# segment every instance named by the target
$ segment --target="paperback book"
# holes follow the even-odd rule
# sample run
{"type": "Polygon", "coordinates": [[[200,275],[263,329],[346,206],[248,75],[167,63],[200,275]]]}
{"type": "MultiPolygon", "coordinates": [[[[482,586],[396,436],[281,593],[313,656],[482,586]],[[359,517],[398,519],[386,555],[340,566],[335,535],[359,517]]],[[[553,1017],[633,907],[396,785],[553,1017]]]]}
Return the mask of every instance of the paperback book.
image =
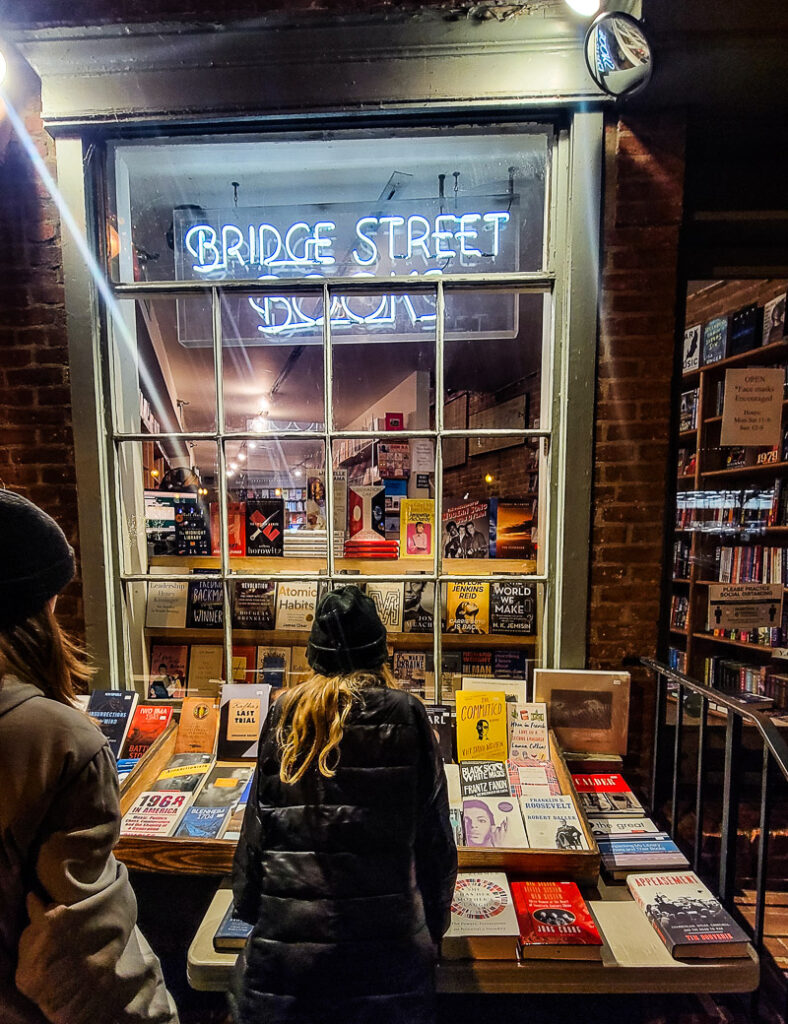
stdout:
{"type": "Polygon", "coordinates": [[[102,691],[91,691],[87,711],[88,715],[94,719],[107,739],[112,753],[116,760],[119,758],[133,714],[138,702],[137,692],[130,690],[102,691]]]}
{"type": "Polygon", "coordinates": [[[490,633],[529,636],[535,634],[536,610],[536,598],[535,587],[531,584],[520,581],[494,582],[490,583],[490,633]]]}
{"type": "Polygon", "coordinates": [[[460,786],[463,799],[481,797],[507,797],[511,796],[506,763],[501,761],[468,761],[460,763],[460,786]]]}
{"type": "Polygon", "coordinates": [[[221,690],[220,707],[220,722],[217,746],[217,755],[220,760],[256,759],[260,732],[268,712],[271,687],[264,684],[251,684],[237,683],[224,685],[221,690]]]}
{"type": "Polygon", "coordinates": [[[175,833],[176,837],[181,837],[197,839],[217,839],[229,811],[224,807],[204,807],[190,806],[175,833]]]}
{"type": "MultiPolygon", "coordinates": [[[[186,627],[190,629],[221,629],[223,625],[223,585],[221,580],[217,577],[196,579],[188,581],[188,599],[186,619],[186,627]]],[[[211,570],[199,570],[204,575],[211,570]]]]}
{"type": "Polygon", "coordinates": [[[433,633],[433,611],[435,600],[435,586],[433,582],[412,581],[404,583],[403,617],[403,632],[424,633],[433,633]]]}
{"type": "Polygon", "coordinates": [[[490,557],[502,559],[533,559],[535,555],[533,538],[535,499],[531,498],[514,499],[492,498],[490,505],[490,538],[489,549],[490,557]]]}
{"type": "Polygon", "coordinates": [[[592,817],[618,815],[631,817],[644,815],[644,809],[622,776],[617,773],[600,773],[596,774],[572,774],[572,780],[587,816],[592,817]]]}
{"type": "Polygon", "coordinates": [[[457,752],[459,761],[505,761],[508,754],[506,705],[504,693],[500,691],[480,692],[458,690],[455,695],[457,722],[457,752]]]}
{"type": "Polygon", "coordinates": [[[176,755],[196,754],[211,755],[214,750],[219,720],[218,709],[213,699],[196,696],[188,696],[183,700],[176,741],[175,751],[176,755]]]}
{"type": "Polygon", "coordinates": [[[627,878],[630,873],[645,871],[666,871],[689,869],[689,862],[671,838],[664,832],[630,839],[618,838],[613,839],[600,837],[596,840],[605,872],[615,879],[627,878]]]}
{"type": "Polygon", "coordinates": [[[447,587],[446,620],[446,632],[460,634],[489,634],[489,584],[482,582],[448,582],[447,587]]]}
{"type": "Polygon", "coordinates": [[[291,666],[291,648],[283,646],[258,646],[257,651],[257,682],[269,685],[274,689],[278,689],[288,685],[291,666]]]}
{"type": "Polygon", "coordinates": [[[232,590],[231,615],[233,628],[258,631],[273,630],[275,626],[276,583],[272,581],[233,582],[232,590]]]}
{"type": "Polygon", "coordinates": [[[349,484],[348,493],[348,515],[350,540],[346,545],[346,550],[350,547],[368,542],[375,545],[385,540],[385,493],[383,485],[371,485],[349,484]]]}
{"type": "Polygon", "coordinates": [[[414,499],[402,498],[400,502],[400,520],[399,524],[400,554],[401,558],[432,558],[434,551],[434,501],[430,499],[414,499]]]}
{"type": "Polygon", "coordinates": [[[556,771],[551,761],[539,761],[511,758],[506,761],[510,790],[512,795],[518,798],[522,796],[544,796],[561,795],[561,790],[556,771]]]}
{"type": "Polygon", "coordinates": [[[464,841],[466,847],[501,849],[510,848],[523,849],[528,848],[529,844],[517,800],[510,797],[504,799],[493,797],[484,798],[463,798],[463,821],[464,841]]]}
{"type": "Polygon", "coordinates": [[[245,503],[245,540],[247,557],[282,557],[284,552],[284,505],[281,497],[264,499],[250,500],[245,503]]]}
{"type": "Polygon", "coordinates": [[[194,644],[190,647],[187,688],[189,694],[209,696],[218,695],[218,690],[223,674],[223,647],[218,644],[194,644]]]}
{"type": "Polygon", "coordinates": [[[576,884],[568,881],[513,881],[510,886],[520,929],[520,954],[525,958],[581,960],[601,960],[602,940],[593,917],[576,884]]]}
{"type": "Polygon", "coordinates": [[[219,833],[219,838],[237,841],[239,841],[247,803],[250,795],[252,783],[251,777],[244,787],[236,804],[223,824],[219,833]]]}
{"type": "Polygon", "coordinates": [[[451,763],[454,759],[453,749],[454,727],[452,708],[447,705],[425,704],[425,710],[433,731],[437,745],[444,763],[451,763]]]}
{"type": "Polygon", "coordinates": [[[701,334],[701,324],[696,324],[684,330],[682,372],[687,373],[698,369],[700,364],[701,334]]]}
{"type": "Polygon", "coordinates": [[[703,325],[703,365],[708,365],[726,358],[728,351],[728,317],[718,317],[710,320],[703,325]]]}
{"type": "Polygon", "coordinates": [[[392,667],[393,673],[404,689],[414,692],[424,692],[427,663],[427,654],[423,651],[395,651],[393,658],[392,667]]]}
{"type": "Polygon", "coordinates": [[[145,755],[152,745],[165,730],[172,719],[173,709],[168,706],[138,705],[132,718],[122,750],[121,758],[132,759],[138,759],[145,755]]]}
{"type": "Polygon", "coordinates": [[[589,845],[584,834],[572,800],[570,796],[531,797],[524,793],[520,800],[520,805],[527,835],[532,848],[568,850],[589,850],[589,845]]]}
{"type": "Polygon", "coordinates": [[[194,502],[182,502],[175,505],[175,532],[176,552],[177,556],[210,556],[211,548],[210,533],[202,506],[194,502]]]}
{"type": "Polygon", "coordinates": [[[455,843],[458,847],[464,844],[462,812],[462,800],[458,765],[452,763],[444,762],[444,772],[446,778],[450,817],[450,822],[455,843]]]}
{"type": "Polygon", "coordinates": [[[443,558],[488,558],[490,554],[490,500],[473,500],[456,502],[447,497],[441,519],[442,525],[441,543],[443,558]]]}
{"type": "Polygon", "coordinates": [[[205,779],[212,766],[213,760],[211,754],[195,753],[177,753],[170,758],[164,769],[151,787],[151,791],[161,791],[193,793],[198,789],[205,779]]]}
{"type": "Polygon", "coordinates": [[[317,582],[280,582],[277,587],[276,606],[276,630],[299,630],[306,631],[310,630],[314,619],[317,595],[317,582]]]}
{"type": "Polygon", "coordinates": [[[139,796],[121,821],[120,834],[124,836],[150,837],[165,837],[173,834],[179,821],[189,805],[191,798],[188,793],[161,791],[146,791],[139,796]]]}
{"type": "Polygon", "coordinates": [[[148,589],[146,609],[146,627],[153,629],[185,628],[187,615],[188,587],[187,582],[167,581],[153,581],[148,582],[148,589]]]}
{"type": "Polygon", "coordinates": [[[689,958],[746,956],[748,951],[747,935],[694,873],[689,871],[680,873],[667,873],[631,875],[626,879],[630,891],[672,956],[689,958]]]}
{"type": "Polygon", "coordinates": [[[381,620],[388,633],[401,633],[403,625],[403,583],[369,582],[366,586],[366,593],[374,603],[381,620]]]}
{"type": "MultiPolygon", "coordinates": [[[[246,555],[245,536],[245,507],[243,502],[228,502],[227,511],[228,549],[230,557],[242,557],[246,555]]],[[[211,540],[211,554],[215,557],[221,556],[221,534],[219,508],[217,503],[211,503],[210,508],[211,540]]]]}
{"type": "Polygon", "coordinates": [[[222,808],[228,816],[241,800],[245,789],[252,777],[254,769],[253,765],[242,765],[217,762],[211,770],[204,784],[196,796],[194,803],[194,807],[215,808],[222,808]]]}
{"type": "Polygon", "coordinates": [[[782,293],[765,303],[764,310],[761,341],[763,345],[773,344],[784,340],[786,304],[786,293],[782,293]]]}
{"type": "Polygon", "coordinates": [[[519,928],[506,875],[502,872],[474,873],[461,872],[457,876],[451,908],[451,924],[441,943],[441,953],[445,958],[516,959],[519,939],[519,928]]]}
{"type": "Polygon", "coordinates": [[[545,761],[550,760],[546,705],[542,703],[521,703],[507,702],[507,709],[509,756],[514,759],[545,761]]]}
{"type": "Polygon", "coordinates": [[[147,691],[149,699],[178,699],[183,697],[185,691],[189,650],[188,645],[160,644],[153,644],[151,648],[150,661],[150,674],[147,691]]]}
{"type": "Polygon", "coordinates": [[[646,817],[612,817],[590,817],[589,822],[591,831],[595,838],[612,840],[619,839],[636,839],[641,837],[655,835],[660,831],[652,820],[646,817]]]}
{"type": "Polygon", "coordinates": [[[253,927],[234,915],[234,909],[232,900],[230,900],[228,907],[216,932],[213,939],[214,949],[218,952],[235,952],[243,949],[253,927]]]}

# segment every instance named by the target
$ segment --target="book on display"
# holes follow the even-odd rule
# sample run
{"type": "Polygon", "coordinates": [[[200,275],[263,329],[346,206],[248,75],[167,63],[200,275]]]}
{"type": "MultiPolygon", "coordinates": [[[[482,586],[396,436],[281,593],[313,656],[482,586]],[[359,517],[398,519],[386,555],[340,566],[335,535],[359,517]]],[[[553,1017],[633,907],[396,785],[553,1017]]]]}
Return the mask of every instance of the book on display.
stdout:
{"type": "Polygon", "coordinates": [[[213,754],[219,721],[218,709],[213,699],[190,695],[183,700],[175,747],[175,754],[198,753],[213,754]]]}
{"type": "Polygon", "coordinates": [[[460,764],[460,778],[462,798],[488,798],[507,797],[511,795],[506,762],[500,761],[465,761],[460,764]]]}
{"type": "Polygon", "coordinates": [[[221,692],[220,703],[220,721],[217,745],[217,756],[222,760],[256,759],[260,734],[269,708],[271,686],[264,684],[254,684],[238,683],[224,685],[221,692]]]}
{"type": "Polygon", "coordinates": [[[185,813],[191,801],[191,794],[182,792],[158,791],[148,791],[142,793],[122,819],[120,830],[121,836],[154,837],[165,837],[173,834],[181,818],[185,813]]]}
{"type": "Polygon", "coordinates": [[[112,753],[116,760],[120,758],[120,754],[126,737],[133,714],[138,702],[138,694],[132,690],[98,691],[91,691],[87,711],[88,715],[94,719],[107,739],[112,753]]]}
{"type": "Polygon", "coordinates": [[[508,753],[507,733],[506,704],[503,692],[493,690],[482,692],[459,690],[455,694],[457,725],[457,753],[459,761],[505,761],[508,753]]]}
{"type": "Polygon", "coordinates": [[[203,840],[218,838],[222,827],[229,812],[226,807],[204,807],[190,806],[174,833],[176,837],[199,839],[203,840]]]}
{"type": "Polygon", "coordinates": [[[568,881],[512,881],[511,886],[512,896],[520,928],[520,953],[523,958],[584,960],[601,960],[602,940],[593,917],[576,884],[568,881]]]}
{"type": "Polygon", "coordinates": [[[578,817],[571,797],[562,795],[550,796],[529,796],[525,790],[520,799],[520,805],[527,835],[531,847],[537,849],[580,850],[589,850],[589,845],[578,817]]]}
{"type": "Polygon", "coordinates": [[[514,759],[550,761],[550,754],[547,721],[547,709],[544,703],[521,703],[507,702],[509,756],[514,759]]]}
{"type": "Polygon", "coordinates": [[[572,774],[572,781],[581,801],[584,810],[589,817],[617,815],[629,817],[645,815],[644,808],[621,775],[617,773],[592,773],[588,774],[572,774]]]}
{"type": "Polygon", "coordinates": [[[519,940],[519,928],[506,875],[502,872],[474,873],[458,873],[451,908],[451,924],[441,943],[441,955],[449,959],[477,958],[482,959],[516,959],[519,940]]]}
{"type": "Polygon", "coordinates": [[[628,839],[621,837],[612,839],[600,837],[596,839],[605,873],[614,879],[627,878],[629,874],[645,871],[666,871],[689,869],[689,862],[668,834],[659,832],[628,839]]]}
{"type": "Polygon", "coordinates": [[[517,799],[511,797],[503,798],[491,797],[463,798],[463,827],[465,847],[496,849],[526,849],[530,846],[519,808],[517,799]]]}
{"type": "Polygon", "coordinates": [[[138,705],[131,720],[125,741],[122,750],[122,758],[138,759],[144,755],[167,727],[172,719],[173,710],[170,706],[138,705]]]}
{"type": "Polygon", "coordinates": [[[250,934],[253,926],[235,916],[232,899],[222,919],[213,938],[213,947],[218,952],[235,952],[243,949],[250,934]]]}
{"type": "Polygon", "coordinates": [[[151,787],[151,791],[171,791],[193,793],[198,790],[206,778],[213,764],[212,755],[203,753],[177,753],[172,756],[151,787]]]}

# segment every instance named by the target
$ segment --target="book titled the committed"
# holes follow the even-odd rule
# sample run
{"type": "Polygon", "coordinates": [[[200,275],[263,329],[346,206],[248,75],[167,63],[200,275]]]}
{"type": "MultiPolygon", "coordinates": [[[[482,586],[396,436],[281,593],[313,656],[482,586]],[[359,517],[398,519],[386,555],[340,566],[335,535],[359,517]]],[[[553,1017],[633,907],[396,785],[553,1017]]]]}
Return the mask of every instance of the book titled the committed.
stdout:
{"type": "Polygon", "coordinates": [[[449,959],[477,958],[482,959],[516,959],[519,940],[519,928],[506,875],[501,872],[461,872],[457,876],[451,907],[451,924],[441,943],[442,956],[449,959]]]}
{"type": "Polygon", "coordinates": [[[644,815],[644,808],[624,779],[619,773],[591,773],[589,774],[572,774],[572,780],[587,816],[592,817],[618,815],[630,817],[644,815]]]}
{"type": "Polygon", "coordinates": [[[455,696],[457,724],[457,753],[459,761],[505,761],[508,754],[506,700],[503,692],[494,690],[479,692],[458,689],[455,696]]]}
{"type": "Polygon", "coordinates": [[[748,938],[741,928],[724,909],[720,903],[693,872],[685,872],[630,875],[627,879],[627,884],[634,898],[672,955],[678,958],[717,958],[746,956],[748,952],[748,938]]]}
{"type": "Polygon", "coordinates": [[[188,696],[183,701],[176,740],[175,753],[195,753],[212,754],[215,746],[219,719],[218,710],[213,699],[196,696],[188,696]]]}
{"type": "Polygon", "coordinates": [[[113,756],[118,759],[120,755],[139,696],[134,690],[95,691],[91,692],[88,703],[87,712],[97,723],[108,741],[113,756]]]}
{"type": "Polygon", "coordinates": [[[520,929],[520,953],[523,958],[585,960],[597,960],[601,958],[602,940],[593,917],[576,884],[568,881],[513,881],[510,887],[520,929]]]}
{"type": "Polygon", "coordinates": [[[562,795],[550,796],[529,796],[525,790],[520,799],[520,805],[527,835],[531,848],[567,850],[588,850],[589,846],[571,797],[562,795]]]}
{"type": "Polygon", "coordinates": [[[171,721],[173,713],[172,706],[139,705],[136,709],[132,718],[122,750],[122,758],[138,759],[145,755],[152,745],[165,730],[171,721]]]}

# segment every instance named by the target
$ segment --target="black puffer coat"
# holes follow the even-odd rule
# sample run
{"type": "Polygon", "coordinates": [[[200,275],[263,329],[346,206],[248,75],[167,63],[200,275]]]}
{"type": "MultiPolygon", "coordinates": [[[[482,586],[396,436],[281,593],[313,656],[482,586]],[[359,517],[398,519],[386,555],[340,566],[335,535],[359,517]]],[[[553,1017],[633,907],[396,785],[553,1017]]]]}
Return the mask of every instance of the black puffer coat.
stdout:
{"type": "Polygon", "coordinates": [[[314,766],[295,784],[282,784],[274,732],[278,716],[275,704],[262,733],[258,767],[235,860],[234,890],[236,913],[254,926],[236,992],[231,1000],[238,1024],[426,1024],[433,1020],[433,977],[436,946],[447,927],[457,865],[442,765],[424,707],[410,694],[381,687],[369,687],[351,713],[341,742],[339,767],[333,780],[322,777],[314,766]]]}

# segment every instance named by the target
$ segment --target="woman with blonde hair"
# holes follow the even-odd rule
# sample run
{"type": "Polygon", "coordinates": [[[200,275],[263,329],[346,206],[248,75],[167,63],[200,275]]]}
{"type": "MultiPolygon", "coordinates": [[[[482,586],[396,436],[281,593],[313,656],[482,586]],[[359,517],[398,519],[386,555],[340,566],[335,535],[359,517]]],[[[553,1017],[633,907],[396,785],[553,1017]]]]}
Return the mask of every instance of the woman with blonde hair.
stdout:
{"type": "Polygon", "coordinates": [[[319,603],[306,654],[314,675],[275,702],[261,734],[258,764],[235,861],[233,885],[237,915],[254,926],[240,965],[238,986],[231,1000],[237,1024],[430,1024],[434,1019],[434,966],[438,944],[448,925],[457,864],[443,766],[424,707],[417,698],[398,689],[387,665],[386,631],[370,598],[353,585],[331,591],[319,603]]]}
{"type": "Polygon", "coordinates": [[[0,1021],[9,1024],[177,1024],[177,1012],[163,981],[159,963],[136,927],[136,904],[125,867],[111,853],[118,837],[120,819],[116,765],[103,734],[84,713],[74,707],[74,687],[87,681],[91,674],[79,650],[63,633],[54,614],[56,597],[74,576],[74,554],[61,530],[48,515],[17,494],[0,489],[0,1021]]]}

